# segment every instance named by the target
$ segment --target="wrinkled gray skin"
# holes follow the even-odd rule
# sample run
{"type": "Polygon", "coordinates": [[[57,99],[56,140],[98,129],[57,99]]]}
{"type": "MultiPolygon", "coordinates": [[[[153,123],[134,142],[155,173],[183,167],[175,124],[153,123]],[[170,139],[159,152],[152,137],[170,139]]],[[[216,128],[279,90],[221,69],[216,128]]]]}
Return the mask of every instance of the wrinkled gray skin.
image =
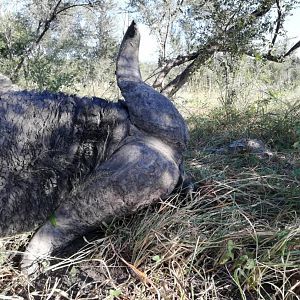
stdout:
{"type": "Polygon", "coordinates": [[[37,93],[18,90],[15,86],[11,86],[4,77],[0,77],[0,146],[0,236],[6,236],[38,229],[31,240],[22,259],[21,267],[24,273],[31,274],[38,270],[38,262],[78,237],[95,228],[104,221],[133,212],[170,194],[180,179],[182,156],[188,140],[188,132],[185,122],[170,100],[157,92],[142,81],[138,63],[139,33],[133,21],[125,34],[118,56],[116,73],[118,85],[125,100],[113,103],[97,98],[89,99],[61,94],[51,94],[47,92],[37,93]]]}

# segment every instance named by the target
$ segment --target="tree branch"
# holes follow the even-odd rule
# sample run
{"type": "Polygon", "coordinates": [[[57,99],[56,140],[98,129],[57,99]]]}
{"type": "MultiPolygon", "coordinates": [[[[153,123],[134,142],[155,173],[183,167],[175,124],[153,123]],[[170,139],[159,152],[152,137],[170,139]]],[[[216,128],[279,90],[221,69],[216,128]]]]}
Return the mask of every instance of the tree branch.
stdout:
{"type": "Polygon", "coordinates": [[[274,4],[275,4],[277,0],[264,0],[256,10],[252,12],[247,16],[239,19],[234,22],[236,23],[232,25],[226,32],[226,34],[230,34],[235,32],[240,29],[241,24],[242,24],[244,29],[247,26],[251,25],[259,18],[263,16],[269,12],[274,4]]]}
{"type": "Polygon", "coordinates": [[[282,16],[282,12],[279,0],[276,0],[277,9],[277,13],[276,26],[273,38],[271,42],[270,47],[268,53],[268,55],[271,55],[271,52],[273,49],[281,27],[282,16]]]}
{"type": "Polygon", "coordinates": [[[269,12],[271,8],[277,1],[278,0],[263,0],[261,4],[256,10],[251,13],[248,19],[252,19],[250,18],[253,17],[256,19],[263,16],[268,12],[269,12]]]}
{"type": "Polygon", "coordinates": [[[196,56],[190,64],[179,74],[171,81],[164,87],[161,90],[162,93],[167,95],[171,97],[185,84],[190,76],[214,54],[217,50],[217,45],[213,42],[211,42],[204,47],[195,54],[196,56]]]}
{"type": "MultiPolygon", "coordinates": [[[[282,63],[286,57],[290,56],[294,51],[300,48],[300,40],[290,48],[285,54],[279,55],[272,55],[272,54],[268,52],[267,54],[263,54],[260,56],[264,59],[274,62],[278,63],[282,63]]],[[[254,57],[256,56],[256,53],[252,51],[247,51],[249,52],[244,53],[249,56],[254,57]]]]}
{"type": "Polygon", "coordinates": [[[79,7],[92,6],[100,2],[97,0],[93,2],[90,1],[73,4],[71,4],[64,6],[60,9],[59,9],[62,2],[62,0],[58,0],[51,11],[48,18],[45,20],[39,20],[38,25],[36,31],[36,39],[26,48],[21,56],[19,61],[13,73],[12,78],[12,82],[16,81],[17,78],[20,70],[24,64],[25,61],[35,48],[37,47],[48,31],[49,30],[52,23],[58,16],[59,15],[64,12],[75,7],[79,7]],[[42,27],[42,31],[40,33],[40,31],[42,27]]]}
{"type": "Polygon", "coordinates": [[[283,56],[283,58],[287,57],[288,56],[293,53],[293,52],[299,48],[300,48],[300,40],[290,48],[291,49],[287,51],[283,56]]]}
{"type": "Polygon", "coordinates": [[[32,43],[32,44],[27,47],[24,51],[20,59],[20,60],[15,69],[12,76],[12,82],[16,81],[18,75],[20,70],[22,67],[26,59],[34,49],[40,42],[46,33],[49,29],[52,21],[56,18],[57,14],[56,11],[58,8],[62,0],[58,0],[51,13],[50,12],[50,17],[44,21],[44,22],[40,20],[38,24],[38,27],[36,31],[37,33],[37,38],[32,43]],[[39,33],[42,23],[44,23],[43,26],[43,30],[39,33]]]}
{"type": "Polygon", "coordinates": [[[179,66],[189,61],[193,60],[199,55],[199,51],[197,51],[184,56],[182,55],[177,56],[176,58],[172,60],[168,60],[165,65],[160,71],[156,73],[157,76],[153,84],[153,87],[157,89],[162,90],[163,82],[165,78],[174,67],[179,66]]]}
{"type": "Polygon", "coordinates": [[[183,56],[179,56],[172,60],[168,60],[166,63],[157,74],[157,76],[152,86],[165,94],[169,96],[173,96],[187,81],[190,76],[213,55],[214,52],[219,51],[228,51],[228,46],[226,46],[226,39],[225,44],[221,45],[220,41],[224,40],[224,36],[229,36],[240,30],[241,24],[244,28],[251,25],[259,18],[263,16],[269,12],[272,7],[278,0],[263,0],[257,9],[252,12],[247,16],[237,20],[235,22],[232,26],[227,29],[225,33],[223,31],[222,35],[218,34],[214,37],[197,51],[187,55],[183,56]],[[179,66],[189,61],[192,61],[185,69],[167,84],[164,87],[164,81],[166,77],[174,67],[179,66]]]}

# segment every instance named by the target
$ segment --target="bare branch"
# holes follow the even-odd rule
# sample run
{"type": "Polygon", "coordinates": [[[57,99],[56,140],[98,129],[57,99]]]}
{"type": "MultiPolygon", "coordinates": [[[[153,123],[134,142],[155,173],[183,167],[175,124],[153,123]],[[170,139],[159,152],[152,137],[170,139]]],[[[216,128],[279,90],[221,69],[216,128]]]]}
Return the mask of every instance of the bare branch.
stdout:
{"type": "Polygon", "coordinates": [[[168,60],[163,68],[158,72],[156,72],[156,76],[157,76],[153,84],[153,87],[158,89],[162,89],[163,83],[163,82],[165,78],[173,68],[181,65],[189,61],[193,60],[199,55],[199,51],[189,54],[184,56],[180,55],[176,57],[176,58],[172,60],[168,60]]]}
{"type": "Polygon", "coordinates": [[[172,96],[185,84],[190,76],[213,55],[217,50],[217,45],[214,44],[216,43],[210,42],[212,43],[208,44],[199,51],[198,50],[197,55],[189,65],[178,75],[163,88],[162,88],[161,92],[171,97],[172,96]]]}
{"type": "Polygon", "coordinates": [[[293,52],[299,48],[300,48],[300,41],[299,41],[291,47],[290,50],[287,51],[286,54],[283,55],[284,58],[288,56],[293,53],[293,52]]]}
{"type": "Polygon", "coordinates": [[[268,53],[268,55],[270,55],[272,50],[273,49],[281,27],[282,19],[282,12],[280,4],[280,0],[276,0],[277,9],[277,13],[276,26],[273,38],[271,42],[270,47],[268,53]]]}
{"type": "Polygon", "coordinates": [[[194,72],[195,66],[195,60],[187,66],[184,70],[183,72],[182,72],[178,75],[161,90],[162,93],[167,95],[170,97],[172,97],[187,81],[190,75],[194,72]]]}
{"type": "MultiPolygon", "coordinates": [[[[262,54],[261,56],[262,58],[273,62],[280,63],[284,62],[285,58],[289,56],[296,50],[300,48],[300,41],[299,41],[291,47],[285,54],[281,55],[273,55],[269,52],[266,54],[262,54]]],[[[254,57],[258,54],[252,51],[248,51],[248,52],[244,53],[249,56],[254,57]]]]}

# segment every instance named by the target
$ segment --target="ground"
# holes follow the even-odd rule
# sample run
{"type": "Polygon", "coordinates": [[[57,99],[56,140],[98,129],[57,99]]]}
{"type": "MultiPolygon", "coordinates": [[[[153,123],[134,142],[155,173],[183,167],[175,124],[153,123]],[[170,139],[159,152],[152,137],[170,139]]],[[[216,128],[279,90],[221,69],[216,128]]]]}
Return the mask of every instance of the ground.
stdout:
{"type": "Polygon", "coordinates": [[[300,159],[298,127],[299,107],[295,108],[289,115],[284,112],[265,115],[251,109],[241,111],[216,108],[201,113],[191,106],[188,114],[182,108],[185,103],[178,103],[179,107],[185,115],[191,131],[191,141],[186,156],[186,168],[193,178],[196,190],[185,196],[176,192],[166,199],[133,215],[102,226],[98,231],[75,242],[60,254],[61,259],[53,259],[50,265],[44,265],[46,272],[35,278],[24,278],[18,269],[19,251],[23,250],[30,236],[24,235],[0,240],[0,299],[181,299],[273,299],[300,299],[300,159]],[[221,147],[235,140],[248,137],[261,139],[272,152],[272,156],[261,157],[252,152],[212,153],[206,150],[212,147],[221,147]]]}

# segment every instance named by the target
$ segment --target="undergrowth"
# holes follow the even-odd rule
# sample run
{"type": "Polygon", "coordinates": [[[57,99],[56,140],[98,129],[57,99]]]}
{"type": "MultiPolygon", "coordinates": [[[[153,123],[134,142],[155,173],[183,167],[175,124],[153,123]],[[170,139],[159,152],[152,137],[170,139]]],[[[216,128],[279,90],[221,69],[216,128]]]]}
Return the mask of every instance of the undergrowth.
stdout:
{"type": "Polygon", "coordinates": [[[195,190],[185,195],[176,193],[154,205],[126,218],[104,225],[99,231],[81,241],[84,247],[77,249],[75,243],[67,248],[62,258],[48,258],[51,262],[44,273],[35,278],[24,278],[18,268],[18,251],[23,249],[28,239],[26,235],[1,240],[0,299],[193,299],[244,299],[287,300],[300,299],[300,171],[300,152],[297,144],[300,140],[299,121],[299,106],[296,100],[288,110],[259,111],[254,105],[245,111],[213,109],[201,116],[190,114],[188,119],[191,132],[191,143],[186,159],[186,168],[195,181],[195,190]],[[275,154],[271,157],[261,159],[252,153],[235,153],[223,155],[208,153],[206,148],[220,146],[240,138],[261,138],[275,154]]]}

